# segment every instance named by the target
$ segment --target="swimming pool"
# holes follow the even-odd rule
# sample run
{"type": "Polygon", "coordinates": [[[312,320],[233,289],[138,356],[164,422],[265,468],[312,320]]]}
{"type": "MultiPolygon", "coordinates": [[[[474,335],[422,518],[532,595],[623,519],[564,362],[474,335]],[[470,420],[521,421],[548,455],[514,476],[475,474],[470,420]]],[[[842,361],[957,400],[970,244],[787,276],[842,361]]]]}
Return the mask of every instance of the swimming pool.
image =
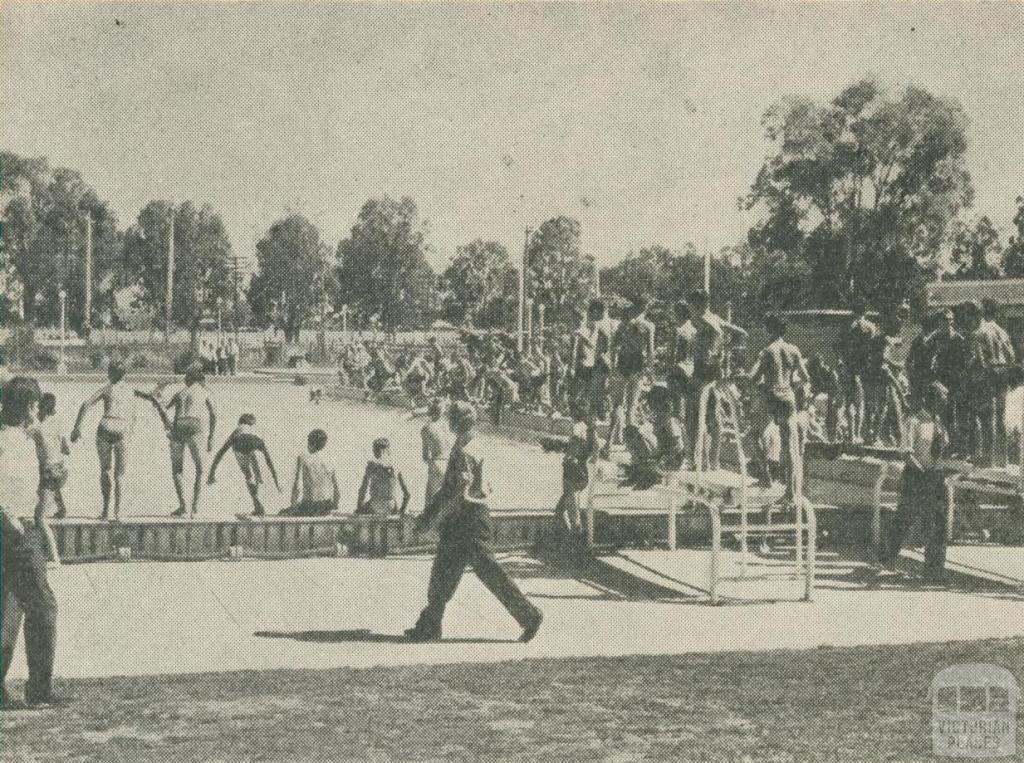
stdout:
{"type": "MultiPolygon", "coordinates": [[[[365,464],[371,456],[371,442],[379,436],[391,438],[394,461],[401,468],[412,495],[410,511],[418,513],[422,508],[426,475],[420,452],[420,431],[425,419],[410,420],[406,412],[357,403],[324,399],[320,405],[310,404],[308,387],[263,380],[217,380],[209,384],[218,418],[214,454],[244,412],[256,415],[258,428],[268,445],[281,479],[282,493],[276,492],[268,473],[261,495],[268,512],[275,512],[288,505],[296,457],[305,450],[307,432],[318,426],[328,432],[327,454],[338,470],[342,512],[353,512],[365,464]]],[[[540,448],[480,434],[479,439],[487,458],[489,479],[494,490],[492,509],[553,508],[560,492],[560,457],[542,452],[540,448]]],[[[168,442],[153,407],[141,400],[137,404],[137,419],[129,438],[129,459],[123,485],[122,517],[168,515],[178,506],[170,474],[168,442]]],[[[98,460],[93,439],[102,410],[101,404],[92,409],[68,460],[69,478],[64,493],[70,516],[98,516],[101,509],[98,460]]],[[[251,501],[234,458],[228,453],[218,467],[216,485],[205,487],[199,514],[224,519],[252,511],[251,501]]],[[[42,381],[43,389],[58,396],[58,422],[68,437],[81,403],[101,382],[42,381]]],[[[150,392],[155,383],[138,381],[133,386],[150,392]]],[[[186,459],[186,481],[191,484],[192,466],[186,459]]],[[[212,453],[206,455],[208,469],[212,453]]]]}

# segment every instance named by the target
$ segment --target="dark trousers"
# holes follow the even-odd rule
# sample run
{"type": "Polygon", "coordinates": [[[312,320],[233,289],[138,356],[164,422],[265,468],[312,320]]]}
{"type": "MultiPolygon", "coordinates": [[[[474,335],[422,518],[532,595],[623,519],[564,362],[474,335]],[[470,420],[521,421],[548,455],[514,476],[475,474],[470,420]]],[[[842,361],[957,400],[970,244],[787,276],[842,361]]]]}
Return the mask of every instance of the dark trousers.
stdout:
{"type": "Polygon", "coordinates": [[[44,700],[50,695],[55,654],[57,611],[56,599],[47,581],[46,560],[33,535],[19,540],[9,552],[2,555],[2,601],[0,605],[2,668],[0,683],[2,687],[12,662],[19,632],[24,628],[29,677],[25,690],[26,701],[44,700]]]}
{"type": "Polygon", "coordinates": [[[467,564],[472,564],[477,577],[500,602],[523,628],[539,615],[539,611],[524,595],[497,561],[490,547],[491,529],[487,508],[476,506],[464,506],[442,523],[438,547],[432,568],[428,590],[427,605],[422,612],[415,628],[423,634],[439,636],[446,606],[455,593],[467,564]]]}
{"type": "Polygon", "coordinates": [[[941,577],[946,557],[947,534],[946,528],[947,490],[943,474],[938,471],[922,471],[908,463],[903,472],[897,509],[890,526],[884,559],[889,564],[895,563],[905,540],[915,523],[921,521],[925,541],[925,578],[941,577]]]}
{"type": "Polygon", "coordinates": [[[997,389],[991,394],[980,393],[975,397],[970,424],[973,444],[972,453],[977,464],[983,466],[991,465],[1005,467],[1008,461],[1007,442],[1006,415],[1007,391],[1003,389],[997,389]]]}

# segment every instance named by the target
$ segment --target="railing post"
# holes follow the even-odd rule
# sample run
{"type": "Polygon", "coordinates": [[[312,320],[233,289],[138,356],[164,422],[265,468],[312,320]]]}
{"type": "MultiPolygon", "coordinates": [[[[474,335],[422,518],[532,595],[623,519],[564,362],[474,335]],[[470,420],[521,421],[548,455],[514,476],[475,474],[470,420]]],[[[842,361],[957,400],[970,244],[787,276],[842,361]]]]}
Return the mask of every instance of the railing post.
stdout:
{"type": "Polygon", "coordinates": [[[718,590],[719,566],[721,547],[721,526],[720,509],[709,500],[707,504],[710,513],[712,535],[711,542],[710,574],[709,589],[711,604],[719,604],[718,590]]]}
{"type": "Polygon", "coordinates": [[[595,509],[594,505],[595,497],[595,485],[598,475],[598,471],[593,463],[588,460],[588,468],[589,474],[587,500],[587,533],[586,537],[588,549],[593,549],[595,544],[595,529],[594,524],[595,509]]]}

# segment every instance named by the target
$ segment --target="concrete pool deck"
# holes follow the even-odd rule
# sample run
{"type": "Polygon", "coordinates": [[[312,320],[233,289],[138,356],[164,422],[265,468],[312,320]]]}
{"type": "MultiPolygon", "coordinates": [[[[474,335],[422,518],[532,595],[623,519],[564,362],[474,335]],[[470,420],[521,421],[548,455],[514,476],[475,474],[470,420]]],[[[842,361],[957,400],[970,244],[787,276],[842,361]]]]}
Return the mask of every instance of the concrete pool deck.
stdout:
{"type": "MultiPolygon", "coordinates": [[[[751,580],[724,584],[725,604],[715,607],[705,604],[706,551],[633,551],[611,556],[576,577],[520,555],[501,557],[527,593],[545,612],[545,624],[532,644],[518,644],[519,628],[469,572],[448,611],[444,642],[409,645],[399,636],[414,620],[424,600],[430,557],[179,563],[132,562],[66,566],[50,574],[61,607],[57,675],[68,678],[255,670],[377,666],[640,654],[664,654],[969,640],[1019,636],[1024,626],[1021,549],[1012,552],[993,554],[995,572],[1017,584],[928,589],[917,586],[913,577],[882,575],[861,564],[823,553],[815,602],[799,602],[800,583],[781,576],[790,570],[779,560],[755,556],[750,565],[751,580]]],[[[950,557],[970,565],[990,557],[972,549],[961,555],[955,548],[950,557]]],[[[18,648],[11,678],[26,676],[23,649],[18,648]]],[[[726,573],[739,572],[735,554],[726,573]]]]}

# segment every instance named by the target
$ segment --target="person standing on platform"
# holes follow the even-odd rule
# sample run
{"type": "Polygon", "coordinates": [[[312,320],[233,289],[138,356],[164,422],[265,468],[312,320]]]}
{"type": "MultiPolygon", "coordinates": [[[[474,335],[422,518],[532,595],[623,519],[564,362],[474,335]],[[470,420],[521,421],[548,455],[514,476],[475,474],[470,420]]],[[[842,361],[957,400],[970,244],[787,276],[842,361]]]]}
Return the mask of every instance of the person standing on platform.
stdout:
{"type": "Polygon", "coordinates": [[[864,376],[866,407],[865,437],[869,442],[898,447],[905,429],[905,417],[907,386],[903,367],[898,358],[898,349],[901,344],[902,321],[897,315],[891,315],[886,317],[881,329],[872,342],[868,371],[864,376]]]}
{"type": "Polygon", "coordinates": [[[581,405],[575,402],[570,405],[570,414],[573,424],[571,434],[564,446],[564,453],[562,461],[562,492],[555,510],[555,531],[560,536],[574,542],[580,539],[582,532],[580,517],[580,494],[589,484],[589,464],[590,454],[587,449],[586,413],[581,405]]]}
{"type": "Polygon", "coordinates": [[[616,423],[620,422],[622,426],[639,426],[643,423],[639,411],[646,378],[652,367],[655,353],[655,326],[647,317],[647,298],[639,296],[632,301],[628,317],[621,329],[616,334],[611,354],[617,371],[622,378],[620,391],[615,402],[612,419],[603,453],[604,458],[609,458],[616,423]]]}
{"type": "Polygon", "coordinates": [[[492,531],[488,507],[483,455],[474,440],[475,410],[470,404],[456,402],[450,408],[449,423],[456,440],[449,459],[443,485],[417,522],[417,530],[422,531],[438,520],[440,538],[430,577],[426,605],[414,627],[404,632],[409,639],[416,642],[439,640],[442,635],[442,622],[447,604],[454,595],[467,565],[471,564],[476,575],[522,627],[521,641],[528,642],[537,634],[543,618],[541,611],[528,600],[497,561],[490,546],[492,531]]]}
{"type": "Polygon", "coordinates": [[[762,385],[768,413],[778,426],[781,444],[781,468],[786,488],[786,497],[791,499],[802,494],[802,461],[800,435],[797,418],[800,411],[799,398],[810,379],[800,350],[794,345],[784,340],[788,325],[780,317],[772,315],[766,318],[765,325],[770,343],[762,350],[748,375],[753,381],[762,385]]]}
{"type": "Polygon", "coordinates": [[[443,404],[441,398],[435,398],[430,402],[427,412],[430,420],[421,428],[422,458],[427,467],[427,475],[424,508],[428,506],[442,486],[447,463],[451,447],[446,426],[442,420],[443,416],[443,404]]]}
{"type": "Polygon", "coordinates": [[[1016,352],[1008,333],[997,323],[998,311],[997,303],[989,297],[982,301],[980,324],[971,337],[972,365],[980,369],[979,378],[977,417],[980,430],[979,464],[1006,468],[1008,461],[1006,414],[1007,397],[1010,386],[1008,380],[1011,369],[1017,362],[1016,352]]]}
{"type": "MultiPolygon", "coordinates": [[[[700,401],[703,390],[723,378],[729,339],[746,337],[746,331],[722,318],[710,310],[708,293],[699,289],[689,295],[688,304],[695,329],[693,348],[694,362],[693,393],[688,397],[689,407],[686,413],[687,419],[691,420],[694,435],[689,444],[696,454],[700,437],[698,432],[700,401]]],[[[721,444],[721,403],[713,387],[705,411],[707,442],[707,447],[704,451],[706,466],[711,469],[719,468],[721,444]]],[[[694,457],[695,468],[703,468],[703,464],[697,464],[694,457]]]]}
{"type": "Polygon", "coordinates": [[[568,368],[560,344],[560,340],[556,337],[547,342],[548,364],[550,371],[549,382],[551,403],[555,411],[565,411],[567,406],[566,391],[568,368]]]}
{"type": "Polygon", "coordinates": [[[906,374],[909,386],[909,393],[912,398],[920,399],[930,384],[935,378],[935,345],[933,339],[935,332],[940,329],[942,318],[941,314],[937,313],[925,317],[922,323],[922,330],[912,341],[909,347],[905,365],[906,374]]]}
{"type": "Polygon", "coordinates": [[[187,449],[191,457],[195,472],[190,515],[197,515],[203,482],[203,435],[205,430],[204,417],[208,419],[208,429],[205,440],[205,452],[212,452],[216,426],[216,412],[209,392],[205,386],[205,373],[198,368],[191,368],[185,374],[185,387],[177,392],[167,405],[167,409],[175,411],[173,421],[168,431],[172,469],[172,477],[180,506],[171,516],[184,516],[189,512],[186,506],[184,486],[184,454],[187,449]]]}
{"type": "Polygon", "coordinates": [[[100,519],[110,519],[111,500],[113,497],[113,517],[115,521],[119,518],[122,494],[122,481],[126,466],[126,441],[135,420],[135,398],[147,399],[155,407],[166,427],[168,422],[160,402],[150,395],[134,389],[125,381],[126,369],[122,363],[111,361],[107,370],[108,382],[82,403],[70,436],[71,444],[77,443],[81,436],[81,427],[90,408],[98,403],[103,402],[104,411],[96,431],[95,440],[101,468],[100,481],[103,507],[100,519]]]}
{"type": "Polygon", "coordinates": [[[954,312],[947,307],[939,313],[938,325],[931,335],[933,376],[948,392],[946,409],[941,412],[944,427],[950,439],[950,452],[955,455],[967,455],[970,441],[970,383],[967,371],[968,354],[966,337],[957,328],[954,312]]]}
{"type": "Polygon", "coordinates": [[[667,378],[669,389],[673,395],[673,407],[675,416],[683,418],[689,443],[696,432],[691,430],[696,426],[696,422],[690,422],[686,415],[688,397],[692,394],[694,369],[693,349],[696,336],[696,328],[692,322],[690,309],[685,301],[679,301],[674,307],[676,326],[673,336],[667,378]]]}
{"type": "Polygon", "coordinates": [[[905,464],[900,485],[897,511],[893,517],[882,558],[882,563],[891,568],[895,566],[904,542],[915,522],[921,521],[926,542],[925,553],[925,579],[930,582],[941,582],[945,563],[947,538],[946,531],[947,490],[944,472],[938,467],[938,459],[944,455],[949,443],[948,435],[942,423],[942,413],[946,407],[948,392],[940,382],[931,382],[923,399],[915,402],[916,410],[908,417],[904,444],[905,464]]]}
{"type": "Polygon", "coordinates": [[[867,317],[867,304],[859,298],[853,305],[853,320],[839,339],[837,350],[846,370],[846,390],[848,433],[851,443],[864,443],[867,414],[865,380],[870,374],[872,345],[879,333],[878,326],[867,317]]]}
{"type": "Polygon", "coordinates": [[[575,397],[582,402],[587,413],[588,452],[597,453],[597,424],[607,415],[608,391],[611,366],[610,359],[612,329],[607,317],[607,308],[602,300],[593,300],[588,307],[586,322],[574,335],[573,362],[575,385],[575,397]]]}
{"type": "Polygon", "coordinates": [[[34,421],[41,396],[39,384],[34,378],[15,376],[6,381],[0,393],[0,519],[0,588],[0,652],[2,659],[0,670],[0,707],[7,709],[16,707],[6,693],[6,677],[13,660],[18,637],[23,627],[29,675],[25,688],[25,704],[33,708],[44,708],[63,703],[53,694],[52,683],[57,633],[57,602],[47,578],[47,565],[39,541],[22,527],[17,516],[34,511],[39,500],[35,450],[29,430],[34,421]]]}
{"type": "Polygon", "coordinates": [[[836,369],[827,365],[820,353],[813,353],[809,359],[807,367],[811,382],[812,395],[824,395],[826,398],[824,416],[824,438],[830,442],[835,442],[838,437],[839,430],[842,388],[839,373],[836,369]]]}

